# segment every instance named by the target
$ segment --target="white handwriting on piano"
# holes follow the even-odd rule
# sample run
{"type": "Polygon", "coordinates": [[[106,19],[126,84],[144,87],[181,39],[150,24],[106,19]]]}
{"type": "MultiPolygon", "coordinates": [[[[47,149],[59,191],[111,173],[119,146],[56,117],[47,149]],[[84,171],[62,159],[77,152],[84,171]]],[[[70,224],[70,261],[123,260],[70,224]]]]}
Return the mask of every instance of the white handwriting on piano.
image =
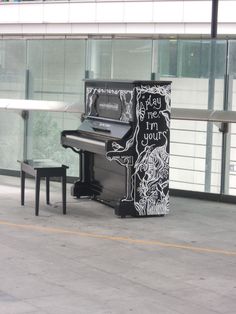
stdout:
{"type": "Polygon", "coordinates": [[[161,98],[155,97],[154,99],[151,94],[145,102],[145,110],[149,110],[150,106],[152,109],[152,107],[157,110],[159,110],[161,107],[161,98]]]}
{"type": "Polygon", "coordinates": [[[156,132],[153,132],[149,133],[151,132],[145,133],[143,135],[143,140],[141,142],[142,146],[146,147],[149,143],[149,141],[157,141],[161,139],[164,134],[165,136],[167,132],[165,131],[160,131],[156,132]]]}

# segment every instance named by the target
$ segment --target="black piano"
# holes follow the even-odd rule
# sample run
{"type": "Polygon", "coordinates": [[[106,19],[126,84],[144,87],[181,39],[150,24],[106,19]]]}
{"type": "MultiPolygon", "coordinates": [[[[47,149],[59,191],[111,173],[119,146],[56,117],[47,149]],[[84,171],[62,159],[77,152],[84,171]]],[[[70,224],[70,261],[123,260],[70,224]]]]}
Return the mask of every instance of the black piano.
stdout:
{"type": "Polygon", "coordinates": [[[162,81],[119,81],[85,80],[85,110],[81,120],[81,124],[77,130],[64,130],[61,135],[61,143],[63,147],[72,149],[80,155],[80,177],[72,187],[72,195],[78,198],[86,196],[109,205],[115,209],[115,214],[122,217],[129,216],[162,216],[168,213],[169,209],[169,135],[171,92],[171,83],[162,81]]]}

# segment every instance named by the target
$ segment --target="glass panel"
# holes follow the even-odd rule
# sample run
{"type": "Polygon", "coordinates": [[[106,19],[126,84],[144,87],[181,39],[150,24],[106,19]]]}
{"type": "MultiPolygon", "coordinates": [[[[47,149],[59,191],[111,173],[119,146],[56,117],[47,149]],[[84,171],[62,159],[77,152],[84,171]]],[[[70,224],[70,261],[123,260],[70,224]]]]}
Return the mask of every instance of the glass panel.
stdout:
{"type": "Polygon", "coordinates": [[[64,86],[64,101],[73,102],[77,102],[83,111],[84,105],[84,89],[85,67],[85,60],[86,56],[85,45],[85,40],[66,40],[65,43],[65,57],[64,55],[65,63],[64,86]]]}
{"type": "Polygon", "coordinates": [[[215,78],[223,78],[225,73],[226,41],[222,40],[213,41],[205,40],[155,40],[154,45],[158,60],[158,67],[156,70],[159,76],[169,76],[184,77],[199,78],[203,77],[208,78],[213,70],[215,78]]]}
{"type": "Polygon", "coordinates": [[[220,193],[221,169],[221,146],[222,136],[219,132],[216,126],[212,126],[213,131],[212,136],[213,139],[210,152],[211,155],[207,157],[207,122],[191,121],[183,121],[171,120],[171,138],[170,151],[171,155],[170,160],[170,187],[172,188],[205,192],[206,190],[206,185],[210,185],[209,192],[220,193]],[[206,177],[206,166],[208,169],[209,177],[206,177]]]}
{"type": "Polygon", "coordinates": [[[77,129],[78,125],[79,117],[72,114],[63,113],[43,112],[37,112],[31,112],[30,115],[29,127],[30,131],[28,137],[28,153],[27,157],[30,159],[45,158],[49,158],[69,166],[67,174],[71,176],[79,176],[79,155],[73,152],[72,150],[63,148],[60,143],[61,131],[67,129],[77,129]]]}
{"type": "Polygon", "coordinates": [[[205,170],[206,140],[206,122],[190,121],[183,121],[171,120],[170,147],[170,151],[171,155],[170,160],[170,188],[174,188],[187,190],[204,191],[205,187],[205,170]]]}
{"type": "Polygon", "coordinates": [[[26,65],[26,44],[24,40],[1,40],[0,43],[0,98],[9,98],[20,99],[25,97],[25,87],[26,65]]]}
{"type": "Polygon", "coordinates": [[[28,90],[29,90],[28,94],[28,98],[38,100],[42,99],[43,83],[43,40],[29,40],[27,44],[27,58],[29,75],[28,90]]]}
{"type": "Polygon", "coordinates": [[[179,41],[179,48],[181,61],[181,65],[179,65],[179,72],[182,77],[208,77],[210,70],[210,42],[196,41],[179,41]]]}
{"type": "Polygon", "coordinates": [[[152,40],[92,40],[89,43],[89,48],[90,56],[88,64],[89,76],[91,78],[108,79],[112,78],[113,79],[150,79],[151,73],[152,40]]]}
{"type": "Polygon", "coordinates": [[[13,112],[7,111],[1,111],[0,118],[0,145],[1,149],[0,160],[0,169],[5,169],[14,170],[19,169],[19,164],[18,166],[17,160],[21,160],[23,157],[23,145],[24,125],[24,121],[21,116],[21,115],[13,112]]]}
{"type": "Polygon", "coordinates": [[[158,60],[155,71],[157,77],[163,80],[171,78],[172,84],[172,107],[181,108],[212,109],[223,110],[224,84],[224,79],[226,67],[226,54],[227,48],[226,41],[222,41],[192,40],[156,40],[154,43],[156,60],[158,60]]]}
{"type": "Polygon", "coordinates": [[[89,39],[88,44],[87,68],[87,69],[89,78],[100,79],[110,79],[111,77],[112,47],[112,41],[110,40],[90,40],[89,39]]]}
{"type": "MultiPolygon", "coordinates": [[[[24,40],[0,40],[0,98],[24,99],[25,95],[25,86],[26,64],[26,46],[24,40]]],[[[0,145],[1,149],[0,160],[0,168],[14,170],[18,169],[17,159],[22,159],[23,150],[24,123],[20,114],[12,112],[0,111],[0,145]]]]}
{"type": "Polygon", "coordinates": [[[32,90],[32,94],[33,99],[56,100],[63,100],[64,96],[63,92],[64,90],[64,81],[65,59],[65,44],[64,40],[40,40],[38,41],[29,41],[28,52],[29,60],[28,65],[30,72],[30,77],[32,90]]]}
{"type": "Polygon", "coordinates": [[[166,77],[173,77],[177,76],[177,66],[178,46],[178,41],[176,40],[159,40],[154,42],[154,45],[156,53],[156,57],[158,60],[157,68],[156,71],[158,75],[159,78],[161,76],[166,77]]]}
{"type": "Polygon", "coordinates": [[[64,88],[65,66],[65,40],[44,40],[43,43],[43,75],[41,97],[45,100],[59,100],[64,101],[64,88]]]}
{"type": "Polygon", "coordinates": [[[34,99],[57,100],[83,103],[83,99],[84,85],[83,80],[85,76],[85,40],[31,40],[28,44],[28,66],[30,73],[30,98],[34,99]]]}
{"type": "Polygon", "coordinates": [[[127,79],[146,80],[151,78],[152,50],[152,40],[114,40],[113,42],[112,57],[113,55],[112,64],[112,79],[127,79]]]}

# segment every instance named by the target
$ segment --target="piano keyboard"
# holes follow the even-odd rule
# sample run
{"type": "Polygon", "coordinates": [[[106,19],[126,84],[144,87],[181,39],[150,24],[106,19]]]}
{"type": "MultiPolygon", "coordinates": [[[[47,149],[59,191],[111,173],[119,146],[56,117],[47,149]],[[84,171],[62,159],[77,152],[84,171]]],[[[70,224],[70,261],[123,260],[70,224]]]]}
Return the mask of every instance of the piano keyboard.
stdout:
{"type": "Polygon", "coordinates": [[[105,154],[105,147],[106,143],[101,141],[95,140],[74,135],[66,135],[62,140],[66,146],[72,146],[75,148],[80,149],[85,151],[89,151],[100,154],[105,154]]]}

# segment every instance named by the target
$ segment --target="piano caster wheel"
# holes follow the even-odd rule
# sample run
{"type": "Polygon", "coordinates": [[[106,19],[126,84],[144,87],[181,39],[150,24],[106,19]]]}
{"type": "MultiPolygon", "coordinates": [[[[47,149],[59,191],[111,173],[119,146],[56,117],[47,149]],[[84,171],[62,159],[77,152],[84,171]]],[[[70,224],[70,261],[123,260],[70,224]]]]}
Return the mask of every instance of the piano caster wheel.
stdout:
{"type": "Polygon", "coordinates": [[[126,219],[126,215],[121,215],[120,218],[124,219],[125,217],[126,219]]]}

